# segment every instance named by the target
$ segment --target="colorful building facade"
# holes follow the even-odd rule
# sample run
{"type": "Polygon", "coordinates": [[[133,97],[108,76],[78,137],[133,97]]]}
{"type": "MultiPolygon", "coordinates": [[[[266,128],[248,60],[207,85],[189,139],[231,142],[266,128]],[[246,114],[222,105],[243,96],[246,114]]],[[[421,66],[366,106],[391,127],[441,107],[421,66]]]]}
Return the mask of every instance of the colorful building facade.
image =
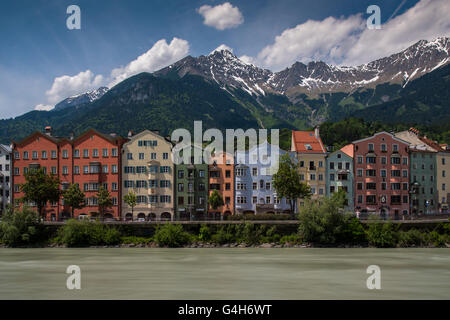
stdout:
{"type": "MultiPolygon", "coordinates": [[[[235,206],[236,214],[254,214],[277,213],[286,213],[290,212],[290,203],[284,198],[280,199],[277,195],[273,187],[272,176],[276,167],[279,162],[279,157],[287,152],[274,145],[265,142],[245,152],[236,152],[235,167],[235,206]]],[[[289,153],[294,161],[295,161],[295,153],[289,153]]]]}
{"type": "Polygon", "coordinates": [[[329,154],[326,159],[326,171],[327,195],[330,196],[335,192],[343,189],[346,193],[346,205],[345,210],[354,212],[354,191],[353,187],[354,183],[353,162],[353,145],[350,144],[336,151],[329,154]]]}
{"type": "MultiPolygon", "coordinates": [[[[209,180],[208,177],[208,164],[203,161],[203,157],[201,155],[203,151],[200,147],[193,146],[191,148],[190,155],[184,154],[187,149],[178,151],[178,153],[181,159],[175,162],[175,169],[176,173],[175,180],[175,193],[176,201],[175,206],[176,210],[175,215],[176,220],[202,220],[214,217],[208,216],[208,194],[209,196],[208,185],[209,180]],[[197,158],[193,150],[197,148],[197,158]]],[[[177,158],[176,153],[173,157],[177,158]]]]}
{"type": "Polygon", "coordinates": [[[11,155],[12,151],[10,147],[5,145],[0,144],[0,217],[4,213],[7,207],[10,202],[11,184],[11,162],[12,164],[11,155]]]}
{"type": "Polygon", "coordinates": [[[410,163],[410,211],[412,215],[435,214],[438,210],[438,194],[436,182],[436,157],[438,150],[421,139],[419,131],[413,128],[395,134],[395,136],[409,143],[410,163]]]}
{"type": "Polygon", "coordinates": [[[209,172],[209,195],[211,195],[216,189],[223,198],[224,205],[214,209],[210,205],[208,211],[209,215],[221,219],[224,217],[234,214],[234,188],[235,190],[234,181],[234,157],[226,152],[222,152],[215,155],[212,155],[210,159],[208,168],[209,172]]]}
{"type": "MultiPolygon", "coordinates": [[[[326,181],[326,160],[327,152],[319,134],[319,128],[317,128],[313,131],[292,131],[291,147],[291,151],[295,151],[299,167],[300,178],[302,182],[308,184],[311,189],[312,197],[315,198],[326,195],[327,182],[326,181]]],[[[303,199],[298,199],[299,205],[303,205],[303,199]]]]}
{"type": "Polygon", "coordinates": [[[123,217],[126,220],[145,220],[149,221],[162,220],[172,220],[174,215],[174,164],[172,158],[172,143],[165,138],[159,135],[158,131],[145,130],[135,135],[129,134],[129,141],[123,145],[122,155],[122,201],[121,201],[123,217]],[[136,193],[137,199],[137,205],[132,209],[124,200],[124,196],[130,192],[136,193]]]}
{"type": "Polygon", "coordinates": [[[436,177],[438,193],[438,200],[439,202],[438,207],[440,213],[449,213],[450,193],[450,150],[448,151],[442,151],[437,154],[436,158],[437,168],[436,177]]]}
{"type": "MultiPolygon", "coordinates": [[[[104,213],[105,219],[120,219],[120,209],[118,202],[121,196],[119,187],[121,179],[120,172],[120,160],[119,153],[125,139],[116,135],[105,135],[91,129],[76,138],[64,138],[54,137],[51,132],[51,128],[47,127],[45,133],[36,132],[19,142],[13,142],[13,200],[16,206],[24,195],[20,189],[20,184],[25,183],[25,175],[29,170],[42,168],[45,173],[57,176],[61,183],[61,191],[67,189],[70,184],[78,184],[86,196],[84,208],[74,210],[74,217],[97,217],[100,211],[96,196],[101,185],[110,193],[113,204],[111,208],[107,208],[104,213]]],[[[48,203],[44,210],[44,219],[55,221],[70,217],[71,210],[61,197],[60,201],[48,203]]],[[[30,206],[35,207],[34,203],[29,203],[30,206]]]]}
{"type": "Polygon", "coordinates": [[[407,142],[402,140],[387,132],[380,132],[370,137],[359,140],[353,142],[354,148],[355,192],[355,210],[361,214],[372,213],[376,213],[383,217],[399,218],[403,215],[409,214],[409,146],[407,142]]]}

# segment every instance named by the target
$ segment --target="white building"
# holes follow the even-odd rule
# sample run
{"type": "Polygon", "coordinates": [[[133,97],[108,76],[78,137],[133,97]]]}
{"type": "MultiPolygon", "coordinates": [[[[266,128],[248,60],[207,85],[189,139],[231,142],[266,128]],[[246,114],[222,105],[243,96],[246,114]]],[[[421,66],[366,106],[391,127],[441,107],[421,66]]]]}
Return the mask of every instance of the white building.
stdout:
{"type": "Polygon", "coordinates": [[[11,148],[8,146],[0,144],[0,216],[5,212],[6,208],[10,201],[10,190],[11,182],[10,184],[11,176],[10,178],[11,168],[11,148]]]}

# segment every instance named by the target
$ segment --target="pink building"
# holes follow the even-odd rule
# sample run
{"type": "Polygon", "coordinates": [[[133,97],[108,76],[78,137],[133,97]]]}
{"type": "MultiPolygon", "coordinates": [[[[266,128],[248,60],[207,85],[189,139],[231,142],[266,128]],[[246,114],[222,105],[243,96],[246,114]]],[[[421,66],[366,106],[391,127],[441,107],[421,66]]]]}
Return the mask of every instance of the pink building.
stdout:
{"type": "Polygon", "coordinates": [[[352,142],[354,147],[354,177],[355,211],[362,214],[367,213],[375,213],[385,217],[397,219],[404,215],[409,214],[409,162],[408,143],[386,132],[380,132],[370,137],[352,142]]]}

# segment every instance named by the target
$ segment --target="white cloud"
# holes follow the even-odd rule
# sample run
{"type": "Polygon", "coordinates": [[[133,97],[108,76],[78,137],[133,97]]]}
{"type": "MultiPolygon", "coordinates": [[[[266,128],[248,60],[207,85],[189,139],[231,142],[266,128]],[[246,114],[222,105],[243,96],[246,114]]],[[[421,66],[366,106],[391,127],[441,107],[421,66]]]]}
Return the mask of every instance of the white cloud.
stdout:
{"type": "Polygon", "coordinates": [[[245,55],[243,55],[239,57],[240,60],[245,63],[249,64],[256,65],[257,62],[255,58],[245,55]]]}
{"type": "Polygon", "coordinates": [[[234,7],[228,2],[213,7],[209,5],[204,5],[197,9],[198,13],[203,16],[204,20],[204,24],[215,28],[219,30],[223,30],[236,27],[244,22],[244,18],[238,7],[234,7]]]}
{"type": "Polygon", "coordinates": [[[249,61],[276,71],[292,65],[295,61],[307,62],[313,60],[322,60],[328,63],[340,65],[358,65],[378,59],[400,51],[422,39],[431,40],[441,36],[450,36],[450,2],[446,0],[422,0],[413,7],[384,24],[381,30],[369,30],[366,25],[366,17],[360,14],[342,18],[329,17],[320,21],[309,20],[290,29],[284,31],[276,37],[274,43],[263,48],[255,58],[243,56],[249,61]]]}
{"type": "Polygon", "coordinates": [[[97,88],[102,85],[104,79],[102,75],[95,75],[91,70],[87,70],[74,76],[70,76],[66,75],[55,78],[53,82],[52,86],[50,90],[46,91],[46,95],[49,103],[54,104],[70,96],[84,92],[92,89],[97,88]]]}
{"type": "Polygon", "coordinates": [[[126,65],[112,70],[109,78],[102,75],[95,75],[90,69],[73,76],[66,75],[55,78],[51,88],[46,91],[47,103],[39,104],[35,107],[35,110],[52,110],[55,104],[68,97],[98,88],[106,85],[111,88],[113,86],[127,78],[142,72],[152,72],[158,70],[179,60],[186,56],[189,51],[189,43],[185,40],[174,37],[170,43],[163,39],[159,40],[146,52],[126,65]]]}
{"type": "Polygon", "coordinates": [[[188,41],[174,37],[169,45],[165,39],[157,41],[152,48],[124,67],[113,69],[111,73],[111,83],[107,86],[111,87],[127,78],[142,72],[153,72],[173,63],[181,59],[187,55],[189,51],[189,45],[188,41]]]}
{"type": "Polygon", "coordinates": [[[233,49],[230,47],[224,44],[222,44],[217,47],[217,48],[210,52],[210,54],[212,54],[217,51],[227,50],[233,53],[233,49]]]}
{"type": "Polygon", "coordinates": [[[35,106],[34,110],[41,111],[49,111],[53,109],[54,109],[54,105],[49,105],[39,104],[35,106]]]}

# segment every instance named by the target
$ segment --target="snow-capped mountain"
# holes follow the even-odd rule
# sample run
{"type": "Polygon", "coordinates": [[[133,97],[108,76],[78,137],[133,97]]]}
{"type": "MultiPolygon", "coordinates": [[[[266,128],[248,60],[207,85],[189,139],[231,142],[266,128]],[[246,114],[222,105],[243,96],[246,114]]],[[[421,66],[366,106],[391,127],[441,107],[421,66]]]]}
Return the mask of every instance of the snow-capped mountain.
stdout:
{"type": "Polygon", "coordinates": [[[290,67],[278,72],[273,72],[242,61],[231,52],[227,50],[217,50],[208,55],[196,58],[189,56],[153,74],[157,76],[176,74],[181,77],[187,74],[199,75],[216,82],[225,90],[232,88],[240,88],[252,95],[261,96],[269,92],[283,94],[292,97],[299,93],[313,94],[331,92],[350,92],[362,87],[374,87],[378,84],[387,82],[400,84],[405,87],[410,81],[445,65],[450,62],[450,37],[440,37],[433,41],[421,40],[403,51],[384,58],[379,59],[363,65],[350,67],[329,65],[321,61],[306,64],[297,62],[290,67]]]}
{"type": "Polygon", "coordinates": [[[90,103],[102,97],[109,89],[106,87],[101,87],[97,89],[89,91],[88,92],[72,96],[67,98],[55,105],[55,108],[52,110],[61,110],[69,107],[73,107],[77,108],[85,104],[90,103]]]}

